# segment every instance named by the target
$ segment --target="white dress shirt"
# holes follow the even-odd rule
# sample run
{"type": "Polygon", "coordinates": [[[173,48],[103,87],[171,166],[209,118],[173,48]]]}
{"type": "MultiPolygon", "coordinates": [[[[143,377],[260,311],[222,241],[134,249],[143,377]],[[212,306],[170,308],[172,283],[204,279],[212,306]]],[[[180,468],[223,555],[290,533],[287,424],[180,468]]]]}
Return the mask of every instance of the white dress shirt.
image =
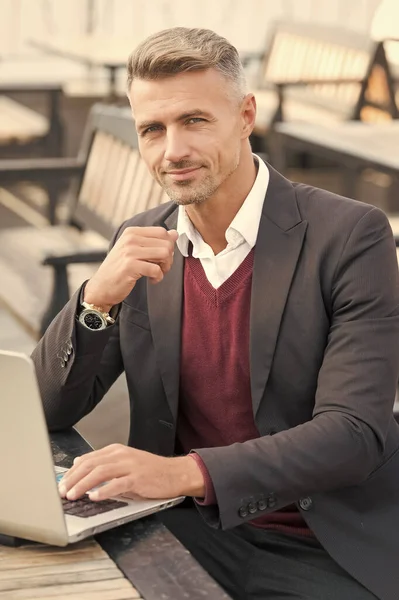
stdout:
{"type": "Polygon", "coordinates": [[[192,223],[187,214],[184,206],[179,206],[178,212],[177,231],[179,235],[177,242],[178,247],[182,255],[187,257],[189,241],[193,244],[192,257],[200,259],[208,280],[215,289],[221,285],[233,274],[255,245],[264,201],[269,181],[269,171],[265,163],[255,155],[253,156],[258,163],[258,172],[254,184],[244,202],[225,233],[227,244],[226,248],[216,255],[211,248],[203,239],[192,223]]]}

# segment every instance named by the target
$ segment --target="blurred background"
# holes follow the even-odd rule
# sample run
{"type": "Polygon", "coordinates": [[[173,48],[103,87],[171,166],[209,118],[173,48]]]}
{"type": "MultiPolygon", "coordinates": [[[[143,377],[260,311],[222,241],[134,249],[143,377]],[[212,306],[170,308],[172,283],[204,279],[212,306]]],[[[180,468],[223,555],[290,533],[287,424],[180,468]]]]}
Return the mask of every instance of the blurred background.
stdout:
{"type": "MultiPolygon", "coordinates": [[[[123,219],[166,200],[162,192],[149,177],[141,162],[126,97],[125,66],[129,54],[140,41],[157,30],[176,26],[207,27],[228,38],[238,49],[247,74],[248,86],[257,98],[258,116],[251,142],[253,149],[289,178],[320,187],[379,206],[389,216],[395,237],[399,237],[399,119],[399,2],[393,0],[272,0],[115,0],[0,0],[0,348],[29,353],[50,321],[81,282],[87,279],[103,258],[112,233],[123,219]]],[[[113,441],[126,441],[129,418],[125,385],[122,378],[109,392],[104,402],[78,425],[81,432],[98,448],[113,441]]],[[[58,359],[65,362],[67,350],[62,350],[58,359]]]]}

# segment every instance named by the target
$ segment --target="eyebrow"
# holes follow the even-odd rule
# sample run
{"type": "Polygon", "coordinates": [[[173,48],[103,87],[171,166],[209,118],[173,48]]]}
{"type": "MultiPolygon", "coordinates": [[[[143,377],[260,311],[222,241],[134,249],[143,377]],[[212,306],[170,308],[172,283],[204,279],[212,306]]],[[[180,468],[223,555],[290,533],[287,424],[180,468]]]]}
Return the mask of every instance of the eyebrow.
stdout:
{"type": "MultiPolygon", "coordinates": [[[[180,114],[174,121],[182,121],[191,118],[201,116],[211,119],[214,117],[211,114],[203,110],[199,109],[193,109],[193,110],[180,114]]],[[[162,126],[164,124],[160,121],[154,121],[145,121],[141,123],[137,126],[137,131],[140,132],[150,127],[158,126],[162,126]]]]}

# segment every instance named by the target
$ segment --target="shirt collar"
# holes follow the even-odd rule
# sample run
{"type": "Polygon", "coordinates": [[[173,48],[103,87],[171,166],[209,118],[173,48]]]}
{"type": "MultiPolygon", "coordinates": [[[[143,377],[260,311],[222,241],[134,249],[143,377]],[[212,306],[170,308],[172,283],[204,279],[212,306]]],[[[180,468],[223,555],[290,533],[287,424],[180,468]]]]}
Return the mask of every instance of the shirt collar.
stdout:
{"type": "MultiPolygon", "coordinates": [[[[256,178],[250,191],[226,232],[226,239],[229,243],[232,232],[237,232],[248,244],[252,249],[255,245],[258,232],[263,205],[269,182],[269,171],[267,165],[258,156],[254,154],[254,158],[258,164],[258,170],[256,178]]],[[[188,256],[188,245],[190,241],[193,245],[193,256],[198,255],[195,251],[201,241],[203,242],[202,238],[192,223],[187,214],[184,206],[180,205],[178,209],[177,231],[179,235],[177,242],[178,248],[183,256],[188,256]]]]}

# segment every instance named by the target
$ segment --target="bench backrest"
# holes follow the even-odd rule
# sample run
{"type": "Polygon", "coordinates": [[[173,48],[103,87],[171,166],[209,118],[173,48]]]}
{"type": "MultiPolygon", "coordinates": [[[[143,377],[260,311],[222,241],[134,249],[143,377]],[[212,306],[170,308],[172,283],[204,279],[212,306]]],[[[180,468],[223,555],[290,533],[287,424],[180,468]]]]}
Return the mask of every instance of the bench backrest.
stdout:
{"type": "Polygon", "coordinates": [[[86,167],[77,192],[77,202],[73,210],[73,219],[86,228],[93,229],[108,239],[110,239],[118,226],[126,219],[168,200],[162,189],[152,178],[138,152],[137,136],[130,109],[98,104],[91,109],[80,152],[80,157],[86,157],[86,167]]]}
{"type": "Polygon", "coordinates": [[[367,74],[375,43],[367,36],[343,29],[297,22],[276,23],[271,32],[268,44],[268,50],[261,65],[259,75],[259,87],[268,87],[274,83],[287,83],[312,81],[311,90],[313,102],[322,104],[356,106],[361,89],[361,85],[367,74]],[[360,83],[345,83],[344,80],[355,80],[360,83]],[[337,83],[322,83],[336,81],[337,83]]]}
{"type": "Polygon", "coordinates": [[[355,116],[363,121],[372,122],[380,122],[399,118],[399,104],[396,97],[397,94],[396,89],[397,69],[394,64],[390,63],[386,51],[386,45],[383,41],[376,43],[371,62],[365,79],[363,83],[355,116]]]}

